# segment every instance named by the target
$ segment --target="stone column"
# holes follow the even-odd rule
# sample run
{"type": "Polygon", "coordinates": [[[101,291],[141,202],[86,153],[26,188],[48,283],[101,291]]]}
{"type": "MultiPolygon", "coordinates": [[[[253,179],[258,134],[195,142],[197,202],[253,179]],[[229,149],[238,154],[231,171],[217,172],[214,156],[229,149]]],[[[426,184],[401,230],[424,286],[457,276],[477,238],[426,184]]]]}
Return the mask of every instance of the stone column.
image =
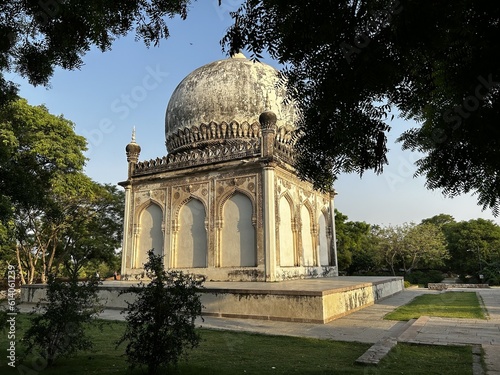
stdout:
{"type": "Polygon", "coordinates": [[[259,121],[261,126],[262,139],[261,150],[261,157],[272,159],[274,152],[274,143],[276,132],[276,126],[277,118],[273,111],[267,111],[262,113],[259,117],[259,121]]]}
{"type": "Polygon", "coordinates": [[[337,193],[333,190],[329,193],[330,197],[330,216],[332,232],[332,240],[333,244],[329,247],[331,248],[333,252],[332,257],[333,262],[332,262],[335,266],[335,276],[338,276],[338,272],[339,266],[338,268],[337,251],[336,231],[335,224],[335,215],[334,198],[336,194],[337,193]]]}
{"type": "Polygon", "coordinates": [[[122,252],[122,256],[121,275],[125,275],[127,272],[127,257],[129,260],[128,265],[131,266],[131,259],[130,259],[132,251],[131,247],[132,241],[131,242],[132,235],[131,231],[132,225],[130,221],[131,217],[132,188],[130,184],[125,186],[125,199],[124,222],[123,235],[122,252]]]}
{"type": "Polygon", "coordinates": [[[275,172],[273,166],[265,166],[263,172],[263,210],[264,232],[264,244],[265,266],[266,281],[276,281],[276,233],[275,210],[275,204],[274,200],[275,194],[275,172]]]}
{"type": "Polygon", "coordinates": [[[265,111],[259,116],[259,120],[261,127],[262,138],[261,147],[261,155],[265,160],[265,164],[263,168],[263,215],[264,237],[264,245],[265,267],[266,281],[276,281],[276,243],[275,200],[275,175],[273,159],[274,147],[274,142],[276,131],[276,127],[277,117],[272,111],[265,111]]]}

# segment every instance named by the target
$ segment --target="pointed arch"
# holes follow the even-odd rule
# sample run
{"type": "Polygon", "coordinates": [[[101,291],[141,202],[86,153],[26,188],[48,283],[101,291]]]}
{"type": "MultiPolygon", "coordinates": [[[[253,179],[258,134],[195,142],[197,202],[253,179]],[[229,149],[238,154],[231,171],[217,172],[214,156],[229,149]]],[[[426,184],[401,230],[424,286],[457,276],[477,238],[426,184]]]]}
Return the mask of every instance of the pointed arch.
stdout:
{"type": "Polygon", "coordinates": [[[205,222],[206,220],[206,211],[204,203],[196,198],[190,197],[180,205],[176,215],[177,219],[178,227],[174,264],[176,268],[186,268],[207,267],[207,234],[205,222]]]}
{"type": "Polygon", "coordinates": [[[292,225],[294,218],[293,201],[288,192],[283,194],[279,200],[279,214],[280,218],[279,225],[279,252],[280,266],[284,267],[295,266],[295,243],[292,225]]]}
{"type": "Polygon", "coordinates": [[[159,205],[151,201],[139,211],[139,226],[140,230],[139,232],[136,256],[136,267],[141,268],[147,260],[147,252],[152,249],[154,249],[154,254],[163,255],[163,246],[164,242],[163,227],[163,211],[159,205]]]}
{"type": "Polygon", "coordinates": [[[314,221],[314,217],[311,205],[306,201],[302,204],[300,213],[302,226],[301,227],[302,258],[303,266],[316,266],[316,261],[314,253],[314,244],[312,232],[312,228],[314,221]]]}
{"type": "Polygon", "coordinates": [[[222,221],[220,249],[220,263],[221,267],[252,267],[256,266],[257,259],[256,252],[256,234],[254,224],[254,205],[248,195],[236,190],[223,201],[221,217],[222,221]]]}
{"type": "Polygon", "coordinates": [[[321,266],[328,266],[330,263],[330,256],[328,236],[329,221],[328,219],[329,215],[326,209],[323,209],[319,217],[318,224],[319,251],[319,258],[321,266]]]}
{"type": "Polygon", "coordinates": [[[217,210],[217,216],[220,220],[223,216],[223,209],[226,202],[229,199],[235,194],[239,193],[247,197],[250,201],[252,205],[252,218],[253,222],[255,222],[257,213],[256,208],[255,198],[252,194],[245,190],[240,189],[236,187],[235,188],[221,196],[219,200],[219,202],[217,210]]]}

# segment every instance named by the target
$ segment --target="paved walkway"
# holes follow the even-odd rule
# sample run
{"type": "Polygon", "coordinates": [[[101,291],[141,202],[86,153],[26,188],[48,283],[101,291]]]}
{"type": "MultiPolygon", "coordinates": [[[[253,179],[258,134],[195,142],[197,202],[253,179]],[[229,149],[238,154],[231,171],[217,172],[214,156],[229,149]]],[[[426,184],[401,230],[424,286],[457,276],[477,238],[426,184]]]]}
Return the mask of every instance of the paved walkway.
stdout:
{"type": "MultiPolygon", "coordinates": [[[[389,345],[400,342],[441,345],[481,345],[485,353],[485,361],[487,368],[487,375],[500,375],[500,288],[489,289],[452,289],[457,290],[475,291],[481,296],[489,316],[489,320],[435,318],[423,316],[411,323],[383,320],[383,316],[397,307],[407,303],[418,295],[429,293],[437,295],[441,292],[424,289],[408,289],[403,292],[388,298],[376,304],[326,324],[295,323],[275,321],[205,317],[204,321],[199,320],[198,324],[205,328],[251,332],[278,335],[283,335],[368,343],[376,344],[380,346],[389,345]]],[[[104,310],[102,318],[114,320],[123,320],[124,316],[116,310],[104,310]]],[[[474,374],[480,374],[483,370],[475,368],[474,374]]]]}

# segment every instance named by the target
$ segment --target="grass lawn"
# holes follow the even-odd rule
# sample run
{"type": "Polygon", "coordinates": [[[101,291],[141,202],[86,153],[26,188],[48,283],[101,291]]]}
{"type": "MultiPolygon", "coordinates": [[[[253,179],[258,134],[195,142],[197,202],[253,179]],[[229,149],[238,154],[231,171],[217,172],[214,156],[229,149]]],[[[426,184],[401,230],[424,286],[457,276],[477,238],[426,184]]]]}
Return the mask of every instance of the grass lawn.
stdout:
{"type": "MultiPolygon", "coordinates": [[[[201,329],[202,343],[190,353],[189,362],[182,361],[170,374],[186,375],[283,374],[308,374],[312,375],[329,374],[451,374],[472,374],[472,355],[470,347],[398,345],[377,367],[366,367],[353,362],[369,348],[370,344],[337,342],[324,340],[251,334],[201,329]]],[[[90,375],[95,374],[103,375],[114,374],[138,375],[145,373],[139,369],[132,371],[128,370],[123,345],[117,351],[114,344],[123,332],[124,322],[110,322],[105,324],[102,332],[95,328],[90,328],[90,332],[95,341],[97,351],[90,353],[81,353],[76,357],[59,359],[55,367],[33,372],[32,358],[28,358],[19,364],[17,369],[10,368],[5,363],[6,357],[3,353],[0,362],[0,374],[90,375]]],[[[18,315],[17,319],[16,332],[19,338],[29,322],[25,315],[18,315]]],[[[7,346],[7,337],[5,330],[0,336],[0,348],[5,354],[7,346]]],[[[19,357],[22,353],[22,346],[18,342],[17,351],[19,357]]]]}
{"type": "Polygon", "coordinates": [[[429,294],[418,296],[409,303],[398,308],[384,317],[386,320],[408,320],[425,316],[457,318],[485,319],[485,314],[475,292],[446,292],[438,294],[429,294]]]}

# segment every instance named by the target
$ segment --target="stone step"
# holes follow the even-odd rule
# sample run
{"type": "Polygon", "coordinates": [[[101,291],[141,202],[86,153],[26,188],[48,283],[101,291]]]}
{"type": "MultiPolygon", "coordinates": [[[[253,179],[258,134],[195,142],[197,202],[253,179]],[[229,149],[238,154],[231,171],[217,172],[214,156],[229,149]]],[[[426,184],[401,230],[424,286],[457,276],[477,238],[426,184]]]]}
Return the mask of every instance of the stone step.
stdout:
{"type": "Polygon", "coordinates": [[[409,328],[417,319],[412,319],[406,322],[399,322],[390,329],[388,333],[387,337],[383,338],[373,345],[362,355],[355,361],[358,363],[372,365],[377,365],[391,350],[398,343],[397,338],[409,328]]]}

